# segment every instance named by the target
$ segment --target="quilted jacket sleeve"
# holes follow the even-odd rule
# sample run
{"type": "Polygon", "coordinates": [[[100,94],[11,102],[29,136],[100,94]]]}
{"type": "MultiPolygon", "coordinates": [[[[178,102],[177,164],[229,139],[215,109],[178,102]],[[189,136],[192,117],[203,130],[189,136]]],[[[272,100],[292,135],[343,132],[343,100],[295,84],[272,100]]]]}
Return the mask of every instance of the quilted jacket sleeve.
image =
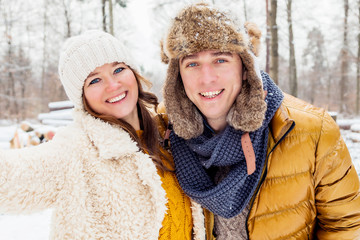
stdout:
{"type": "Polygon", "coordinates": [[[59,147],[57,143],[49,142],[33,147],[20,149],[0,150],[0,213],[27,213],[53,207],[64,184],[66,163],[62,161],[66,155],[66,150],[59,147]]]}
{"type": "Polygon", "coordinates": [[[316,151],[316,168],[315,172],[316,202],[316,207],[318,219],[318,225],[316,229],[316,235],[318,239],[360,239],[360,205],[359,178],[353,165],[347,148],[336,124],[329,115],[325,113],[316,151]]]}

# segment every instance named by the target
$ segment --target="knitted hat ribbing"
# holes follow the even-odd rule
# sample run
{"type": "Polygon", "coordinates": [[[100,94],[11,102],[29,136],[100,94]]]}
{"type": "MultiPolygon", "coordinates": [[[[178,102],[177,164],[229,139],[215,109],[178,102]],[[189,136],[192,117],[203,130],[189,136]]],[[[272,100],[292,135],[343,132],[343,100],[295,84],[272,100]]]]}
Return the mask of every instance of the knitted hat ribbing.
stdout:
{"type": "Polygon", "coordinates": [[[110,34],[96,30],[89,30],[80,35],[69,38],[65,42],[60,55],[59,64],[59,76],[67,95],[76,108],[83,108],[82,98],[84,81],[90,73],[94,71],[94,69],[107,63],[122,62],[136,69],[136,65],[133,64],[133,60],[126,48],[120,41],[110,34]]]}
{"type": "Polygon", "coordinates": [[[172,122],[175,133],[185,139],[188,139],[199,136],[203,131],[203,124],[202,117],[195,105],[190,101],[186,94],[179,71],[179,59],[185,56],[207,50],[217,50],[225,52],[233,52],[239,55],[247,71],[247,79],[243,81],[241,91],[227,115],[227,122],[236,129],[248,132],[254,131],[261,126],[265,116],[266,106],[259,67],[258,66],[256,56],[259,51],[261,32],[255,24],[246,22],[242,28],[238,23],[236,17],[229,13],[221,11],[205,3],[197,3],[189,6],[183,9],[173,20],[166,38],[161,43],[161,55],[163,63],[169,63],[167,75],[163,90],[164,102],[169,119],[172,122]]]}

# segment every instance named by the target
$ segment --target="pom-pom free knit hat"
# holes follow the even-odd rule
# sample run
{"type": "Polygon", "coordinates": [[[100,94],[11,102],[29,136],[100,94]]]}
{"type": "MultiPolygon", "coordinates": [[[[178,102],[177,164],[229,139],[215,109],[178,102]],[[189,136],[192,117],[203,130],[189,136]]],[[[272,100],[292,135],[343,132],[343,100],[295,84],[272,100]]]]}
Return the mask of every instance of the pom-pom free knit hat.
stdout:
{"type": "Polygon", "coordinates": [[[122,62],[136,70],[136,65],[133,64],[133,60],[126,48],[120,41],[110,34],[96,30],[89,30],[80,35],[69,38],[65,41],[64,45],[60,54],[59,65],[59,76],[67,95],[77,109],[78,108],[83,109],[82,96],[84,82],[88,75],[95,70],[95,68],[99,67],[107,63],[122,62]]]}
{"type": "Polygon", "coordinates": [[[184,8],[179,13],[174,19],[171,25],[167,35],[161,43],[161,57],[163,62],[169,64],[166,78],[163,90],[164,102],[169,119],[173,123],[173,128],[176,134],[185,139],[189,139],[199,136],[203,131],[203,122],[202,117],[195,105],[190,101],[185,92],[179,71],[179,60],[185,56],[207,50],[217,50],[225,52],[233,52],[239,54],[246,69],[247,73],[247,79],[243,80],[240,94],[236,99],[227,116],[227,123],[237,130],[241,130],[247,132],[255,131],[261,126],[265,116],[266,106],[260,72],[256,57],[259,51],[261,32],[255,24],[246,22],[244,26],[238,24],[237,20],[231,13],[222,11],[204,3],[197,3],[184,8]]]}

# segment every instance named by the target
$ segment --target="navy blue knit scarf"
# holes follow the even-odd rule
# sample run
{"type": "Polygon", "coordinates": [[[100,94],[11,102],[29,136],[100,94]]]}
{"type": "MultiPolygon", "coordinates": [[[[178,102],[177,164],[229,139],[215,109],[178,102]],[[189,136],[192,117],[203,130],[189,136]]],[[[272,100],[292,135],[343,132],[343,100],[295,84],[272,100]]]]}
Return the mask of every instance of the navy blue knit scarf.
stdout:
{"type": "Polygon", "coordinates": [[[265,100],[267,104],[267,109],[263,124],[258,130],[249,133],[251,141],[253,145],[256,158],[256,169],[254,173],[250,175],[247,174],[246,162],[241,145],[241,141],[242,131],[236,130],[228,125],[222,133],[214,136],[208,132],[210,129],[205,127],[203,134],[196,138],[185,140],[179,137],[172,131],[170,135],[171,148],[174,159],[178,181],[186,194],[194,200],[215,214],[225,218],[230,218],[235,216],[241,212],[249,202],[260,180],[261,174],[265,163],[269,129],[268,125],[283,100],[283,95],[281,91],[272,81],[266,73],[262,73],[262,78],[264,89],[268,92],[265,100]],[[231,166],[231,171],[216,185],[206,170],[213,166],[231,166]]]}

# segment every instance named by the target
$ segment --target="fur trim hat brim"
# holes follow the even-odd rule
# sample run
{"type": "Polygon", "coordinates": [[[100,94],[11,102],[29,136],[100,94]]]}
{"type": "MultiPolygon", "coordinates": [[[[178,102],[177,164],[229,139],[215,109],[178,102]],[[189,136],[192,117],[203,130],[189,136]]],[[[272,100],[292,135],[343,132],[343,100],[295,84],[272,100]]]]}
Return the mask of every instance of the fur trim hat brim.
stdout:
{"type": "Polygon", "coordinates": [[[235,20],[225,13],[206,4],[202,3],[200,4],[195,4],[183,9],[174,20],[167,36],[161,44],[162,50],[162,59],[164,63],[169,63],[167,75],[163,90],[164,102],[168,116],[173,125],[174,132],[184,139],[188,139],[199,136],[203,131],[203,119],[199,111],[186,95],[179,71],[179,60],[183,57],[188,55],[206,50],[217,50],[225,52],[238,53],[247,71],[247,79],[243,81],[241,90],[233,105],[229,111],[226,119],[229,124],[236,129],[248,132],[255,131],[261,126],[264,119],[266,108],[266,104],[264,100],[264,93],[260,73],[255,55],[258,54],[259,49],[261,32],[254,23],[246,23],[243,29],[237,27],[235,20]]]}

